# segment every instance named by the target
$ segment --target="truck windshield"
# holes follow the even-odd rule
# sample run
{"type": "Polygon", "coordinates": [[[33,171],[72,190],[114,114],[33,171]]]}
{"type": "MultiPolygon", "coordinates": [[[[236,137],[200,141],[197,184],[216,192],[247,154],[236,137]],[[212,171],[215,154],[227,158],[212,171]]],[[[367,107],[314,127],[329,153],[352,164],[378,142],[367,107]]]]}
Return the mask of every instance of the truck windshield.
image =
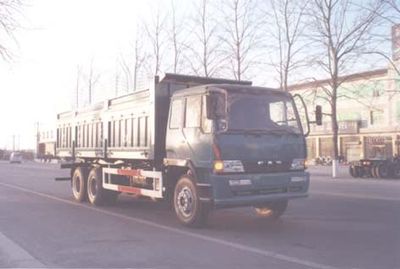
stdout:
{"type": "Polygon", "coordinates": [[[292,99],[284,94],[276,93],[257,94],[237,93],[228,93],[227,100],[227,105],[226,126],[221,129],[227,131],[242,131],[261,132],[292,133],[299,134],[301,133],[301,129],[295,108],[292,99]]]}

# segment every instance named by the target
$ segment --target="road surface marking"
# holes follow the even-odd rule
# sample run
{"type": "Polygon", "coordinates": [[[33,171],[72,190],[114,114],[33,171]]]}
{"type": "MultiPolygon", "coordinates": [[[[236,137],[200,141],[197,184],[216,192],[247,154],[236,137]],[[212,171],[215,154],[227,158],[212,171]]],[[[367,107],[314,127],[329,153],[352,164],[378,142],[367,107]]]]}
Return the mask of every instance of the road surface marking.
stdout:
{"type": "Polygon", "coordinates": [[[58,197],[24,188],[19,186],[9,184],[0,182],[0,186],[2,186],[32,194],[64,203],[76,206],[81,207],[111,216],[112,216],[142,224],[170,232],[206,241],[215,243],[254,254],[258,254],[266,257],[304,266],[308,268],[323,269],[337,269],[336,267],[330,266],[285,255],[270,251],[265,250],[232,242],[229,241],[208,236],[163,225],[153,222],[109,211],[68,200],[63,199],[58,197]]]}
{"type": "Polygon", "coordinates": [[[392,201],[400,201],[400,198],[392,197],[384,197],[372,195],[357,194],[351,193],[353,194],[340,193],[330,192],[312,191],[309,193],[311,197],[313,194],[322,195],[333,196],[349,198],[365,199],[372,200],[392,201]]]}
{"type": "Polygon", "coordinates": [[[0,252],[4,255],[7,262],[8,262],[13,266],[21,268],[26,267],[41,268],[45,268],[45,265],[43,264],[28,253],[27,251],[0,232],[0,252]]]}

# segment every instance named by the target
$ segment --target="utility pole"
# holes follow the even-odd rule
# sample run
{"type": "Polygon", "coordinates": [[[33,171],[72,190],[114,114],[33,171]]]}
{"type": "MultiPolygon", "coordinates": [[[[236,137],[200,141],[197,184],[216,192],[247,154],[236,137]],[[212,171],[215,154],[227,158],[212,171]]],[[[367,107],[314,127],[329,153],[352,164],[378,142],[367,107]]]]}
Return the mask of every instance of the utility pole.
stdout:
{"type": "Polygon", "coordinates": [[[15,149],[15,134],[12,135],[13,140],[12,144],[13,144],[12,148],[14,153],[15,149]]]}
{"type": "Polygon", "coordinates": [[[39,122],[36,122],[36,158],[38,158],[39,150],[40,135],[39,128],[39,122]]]}

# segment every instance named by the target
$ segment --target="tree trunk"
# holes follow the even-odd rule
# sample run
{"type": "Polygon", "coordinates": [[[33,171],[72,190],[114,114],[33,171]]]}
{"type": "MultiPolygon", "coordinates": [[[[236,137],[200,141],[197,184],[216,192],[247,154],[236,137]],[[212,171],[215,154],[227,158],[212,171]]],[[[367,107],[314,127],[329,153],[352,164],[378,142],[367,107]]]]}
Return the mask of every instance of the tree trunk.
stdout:
{"type": "Polygon", "coordinates": [[[332,132],[333,152],[332,161],[332,178],[336,178],[338,173],[338,163],[339,165],[338,156],[338,133],[337,112],[337,102],[336,98],[337,94],[337,85],[334,85],[333,90],[332,103],[331,107],[332,109],[332,132]]]}

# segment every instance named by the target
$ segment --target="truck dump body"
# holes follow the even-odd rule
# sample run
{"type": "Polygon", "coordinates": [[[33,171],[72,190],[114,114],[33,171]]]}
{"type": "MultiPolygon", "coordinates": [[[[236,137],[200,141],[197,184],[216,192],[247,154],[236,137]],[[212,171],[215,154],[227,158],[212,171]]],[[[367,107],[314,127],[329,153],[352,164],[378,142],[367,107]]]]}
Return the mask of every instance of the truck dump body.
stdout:
{"type": "MultiPolygon", "coordinates": [[[[57,115],[57,135],[56,152],[57,156],[62,158],[103,159],[125,159],[154,161],[155,166],[160,166],[165,155],[165,140],[166,126],[169,112],[170,98],[175,91],[199,85],[229,83],[239,83],[235,81],[170,74],[165,74],[163,78],[156,77],[152,83],[145,89],[123,96],[111,99],[105,101],[80,110],[62,113],[57,115]]],[[[251,82],[243,81],[241,85],[251,85],[251,82]]]]}

